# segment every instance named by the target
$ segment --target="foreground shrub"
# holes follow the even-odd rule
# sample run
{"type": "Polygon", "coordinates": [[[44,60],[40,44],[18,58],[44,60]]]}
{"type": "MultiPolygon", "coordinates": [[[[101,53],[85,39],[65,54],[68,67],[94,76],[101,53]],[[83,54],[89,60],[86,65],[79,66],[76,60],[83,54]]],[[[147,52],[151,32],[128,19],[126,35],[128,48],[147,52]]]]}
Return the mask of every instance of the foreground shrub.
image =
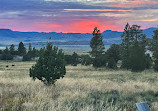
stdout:
{"type": "Polygon", "coordinates": [[[35,65],[30,69],[30,78],[31,76],[34,80],[37,79],[41,80],[44,84],[48,85],[53,84],[55,83],[58,78],[59,80],[61,76],[63,78],[66,73],[64,57],[64,55],[62,51],[63,50],[58,50],[58,48],[57,47],[53,47],[52,44],[53,43],[48,43],[46,47],[43,52],[39,58],[39,59],[35,65]]]}

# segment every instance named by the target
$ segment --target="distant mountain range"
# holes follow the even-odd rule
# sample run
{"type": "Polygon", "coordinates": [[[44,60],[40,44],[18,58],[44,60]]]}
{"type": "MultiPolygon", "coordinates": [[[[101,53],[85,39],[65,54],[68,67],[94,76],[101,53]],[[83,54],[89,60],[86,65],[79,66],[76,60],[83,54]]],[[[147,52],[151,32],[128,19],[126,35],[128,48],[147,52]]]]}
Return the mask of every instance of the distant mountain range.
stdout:
{"type": "MultiPolygon", "coordinates": [[[[8,45],[13,44],[17,45],[20,41],[22,41],[26,44],[31,43],[36,46],[42,46],[46,44],[50,37],[54,44],[55,45],[89,45],[90,39],[92,38],[92,34],[90,33],[61,33],[51,32],[47,33],[43,32],[25,32],[13,31],[9,29],[0,29],[0,46],[4,46],[8,45]]],[[[113,44],[114,43],[116,44],[121,43],[121,38],[122,32],[107,30],[103,32],[102,31],[103,39],[104,44],[109,45],[113,44]]],[[[153,32],[154,30],[158,30],[158,28],[150,28],[143,30],[143,33],[147,35],[147,38],[152,38],[153,32]]]]}

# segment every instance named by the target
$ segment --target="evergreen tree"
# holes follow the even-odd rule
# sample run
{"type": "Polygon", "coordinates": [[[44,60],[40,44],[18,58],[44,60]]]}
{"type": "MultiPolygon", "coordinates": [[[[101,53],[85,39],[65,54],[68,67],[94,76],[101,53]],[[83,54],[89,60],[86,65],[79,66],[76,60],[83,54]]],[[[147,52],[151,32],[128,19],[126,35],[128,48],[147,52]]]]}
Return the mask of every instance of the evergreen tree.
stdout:
{"type": "Polygon", "coordinates": [[[153,67],[155,71],[158,71],[158,30],[155,30],[154,33],[153,37],[152,48],[154,61],[154,67],[153,67]]]}
{"type": "Polygon", "coordinates": [[[13,56],[11,55],[9,50],[7,46],[5,50],[3,50],[2,54],[2,58],[0,59],[5,60],[12,60],[13,58],[13,56]]]}
{"type": "Polygon", "coordinates": [[[151,59],[150,54],[146,54],[145,59],[146,69],[150,69],[152,65],[152,57],[151,59]]]}
{"type": "Polygon", "coordinates": [[[29,44],[28,53],[27,53],[31,58],[33,56],[32,51],[32,46],[30,42],[29,44]]]}
{"type": "Polygon", "coordinates": [[[0,48],[0,54],[2,54],[2,50],[0,48]]]}
{"type": "Polygon", "coordinates": [[[26,48],[24,46],[23,42],[20,42],[18,48],[18,55],[23,56],[26,54],[26,48]]]}
{"type": "Polygon", "coordinates": [[[88,55],[81,55],[80,59],[81,57],[81,61],[80,61],[82,65],[86,65],[85,66],[93,64],[92,63],[92,58],[88,55]]]}
{"type": "Polygon", "coordinates": [[[63,54],[62,50],[58,50],[58,48],[57,47],[53,47],[52,43],[49,42],[46,47],[47,48],[44,48],[43,52],[39,58],[39,59],[36,63],[30,70],[30,78],[31,76],[34,80],[37,79],[38,79],[45,83],[43,84],[50,85],[55,83],[58,78],[59,80],[61,76],[63,78],[66,73],[64,57],[64,52],[63,54]]]}
{"type": "Polygon", "coordinates": [[[28,51],[23,57],[23,61],[31,61],[31,57],[32,59],[34,55],[33,56],[32,46],[30,42],[29,44],[28,51]]]}
{"type": "Polygon", "coordinates": [[[72,63],[71,55],[65,55],[65,60],[67,65],[73,64],[72,63]]]}
{"type": "Polygon", "coordinates": [[[146,68],[146,64],[145,60],[146,62],[145,58],[146,59],[145,55],[146,49],[145,51],[146,41],[146,35],[142,34],[142,29],[141,31],[140,26],[136,25],[132,25],[131,29],[131,33],[134,39],[132,45],[131,51],[130,53],[130,57],[131,69],[133,72],[137,72],[142,71],[146,68]]]}
{"type": "Polygon", "coordinates": [[[16,53],[14,44],[12,44],[9,49],[10,50],[10,54],[13,55],[17,54],[16,53]]]}
{"type": "Polygon", "coordinates": [[[108,59],[108,66],[107,67],[111,69],[116,69],[117,68],[117,64],[115,60],[113,60],[115,59],[111,57],[109,58],[108,59]]]}
{"type": "Polygon", "coordinates": [[[31,58],[29,54],[25,54],[23,57],[23,61],[31,61],[31,58]]]}
{"type": "Polygon", "coordinates": [[[97,56],[98,57],[92,58],[93,63],[92,61],[94,67],[106,67],[107,60],[107,56],[106,53],[104,53],[97,56]]]}
{"type": "Polygon", "coordinates": [[[79,62],[79,57],[77,53],[73,52],[72,56],[71,57],[71,65],[73,66],[77,66],[77,65],[79,62]]]}
{"type": "Polygon", "coordinates": [[[1,49],[0,51],[0,61],[2,59],[2,55],[3,51],[1,49]]]}
{"type": "Polygon", "coordinates": [[[93,35],[93,37],[90,42],[90,46],[92,50],[90,53],[93,58],[93,66],[95,67],[99,67],[104,66],[104,64],[100,64],[102,61],[102,59],[101,59],[105,48],[104,45],[101,33],[99,32],[101,31],[96,28],[98,27],[94,28],[93,35]]]}
{"type": "Polygon", "coordinates": [[[40,48],[38,55],[38,57],[42,55],[44,53],[45,47],[44,48],[40,48]]]}
{"type": "Polygon", "coordinates": [[[32,51],[32,56],[30,57],[34,57],[33,58],[38,56],[38,50],[34,47],[32,51]]]}
{"type": "Polygon", "coordinates": [[[146,68],[145,55],[145,54],[142,47],[139,47],[141,46],[137,43],[139,42],[135,42],[133,47],[132,48],[130,58],[131,64],[131,68],[132,72],[138,72],[142,71],[146,68]]]}
{"type": "Polygon", "coordinates": [[[127,23],[125,27],[124,31],[121,37],[122,42],[121,45],[121,55],[122,63],[121,67],[126,69],[130,69],[130,58],[129,60],[130,55],[130,51],[133,41],[133,37],[131,33],[131,28],[129,24],[127,23]]]}
{"type": "Polygon", "coordinates": [[[112,68],[113,69],[117,68],[117,63],[119,59],[120,61],[120,46],[116,44],[112,44],[111,46],[107,51],[107,58],[108,64],[108,68],[112,68]]]}

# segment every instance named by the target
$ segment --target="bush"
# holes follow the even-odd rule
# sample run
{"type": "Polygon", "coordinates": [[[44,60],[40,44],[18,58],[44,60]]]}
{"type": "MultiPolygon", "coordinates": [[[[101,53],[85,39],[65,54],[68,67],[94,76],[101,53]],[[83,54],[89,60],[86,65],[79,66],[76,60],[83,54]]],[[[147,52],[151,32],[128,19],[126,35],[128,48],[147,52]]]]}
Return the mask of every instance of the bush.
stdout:
{"type": "Polygon", "coordinates": [[[152,65],[152,57],[151,59],[150,54],[148,54],[145,56],[146,68],[146,69],[150,69],[152,65]]]}
{"type": "Polygon", "coordinates": [[[27,54],[23,56],[23,61],[31,61],[31,57],[27,54]]]}
{"type": "Polygon", "coordinates": [[[1,58],[3,60],[12,60],[13,59],[13,55],[11,55],[9,50],[7,46],[5,50],[3,50],[1,58]]]}
{"type": "Polygon", "coordinates": [[[117,64],[114,59],[115,58],[110,57],[109,59],[108,57],[108,68],[115,69],[117,68],[117,64]]]}
{"type": "Polygon", "coordinates": [[[65,55],[65,57],[66,65],[70,65],[71,63],[71,55],[65,55]]]}
{"type": "Polygon", "coordinates": [[[92,58],[88,55],[81,55],[80,58],[81,59],[80,62],[81,64],[86,66],[92,64],[92,58]]]}
{"type": "Polygon", "coordinates": [[[144,70],[145,70],[146,66],[145,54],[144,49],[140,46],[138,42],[135,42],[133,47],[132,48],[130,56],[131,67],[131,71],[134,72],[140,72],[144,70]]]}
{"type": "Polygon", "coordinates": [[[99,55],[95,58],[93,58],[93,67],[97,67],[95,68],[101,67],[105,67],[107,62],[107,59],[106,54],[101,54],[103,55],[99,55]]]}
{"type": "Polygon", "coordinates": [[[111,46],[107,51],[107,57],[108,61],[107,59],[108,63],[108,68],[112,68],[113,69],[117,68],[117,63],[119,59],[120,61],[120,46],[116,44],[112,44],[111,46]]]}
{"type": "Polygon", "coordinates": [[[44,84],[49,85],[54,84],[58,78],[59,80],[61,76],[63,78],[66,73],[64,57],[64,55],[62,51],[63,50],[58,50],[58,48],[57,47],[53,47],[51,43],[48,43],[46,47],[36,63],[30,70],[30,78],[31,76],[34,80],[37,79],[41,80],[44,84]]]}
{"type": "Polygon", "coordinates": [[[79,62],[79,57],[77,53],[73,52],[72,56],[71,57],[71,65],[73,66],[77,66],[77,65],[79,62]]]}

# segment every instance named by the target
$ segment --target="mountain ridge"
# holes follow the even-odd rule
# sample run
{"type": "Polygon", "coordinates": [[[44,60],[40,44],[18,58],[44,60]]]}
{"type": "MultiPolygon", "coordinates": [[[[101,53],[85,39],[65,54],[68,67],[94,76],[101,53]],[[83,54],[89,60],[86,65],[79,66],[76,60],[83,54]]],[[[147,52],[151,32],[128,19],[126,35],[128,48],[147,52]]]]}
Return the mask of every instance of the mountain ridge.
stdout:
{"type": "MultiPolygon", "coordinates": [[[[67,44],[71,45],[71,42],[74,46],[75,44],[75,43],[79,45],[79,44],[84,45],[89,45],[90,40],[93,36],[92,37],[92,33],[65,33],[59,32],[61,33],[53,32],[29,32],[13,31],[10,29],[0,29],[0,39],[0,44],[3,45],[17,44],[21,41],[28,44],[29,43],[36,43],[47,42],[51,36],[52,41],[56,44],[61,45],[63,42],[63,45],[67,44]]],[[[121,43],[121,36],[123,32],[114,31],[110,30],[106,30],[102,32],[103,40],[104,44],[106,44],[110,45],[114,43],[117,44],[121,43]]],[[[152,27],[146,29],[145,30],[144,28],[143,33],[147,35],[147,38],[152,38],[153,32],[154,30],[158,30],[158,28],[152,27]]]]}

